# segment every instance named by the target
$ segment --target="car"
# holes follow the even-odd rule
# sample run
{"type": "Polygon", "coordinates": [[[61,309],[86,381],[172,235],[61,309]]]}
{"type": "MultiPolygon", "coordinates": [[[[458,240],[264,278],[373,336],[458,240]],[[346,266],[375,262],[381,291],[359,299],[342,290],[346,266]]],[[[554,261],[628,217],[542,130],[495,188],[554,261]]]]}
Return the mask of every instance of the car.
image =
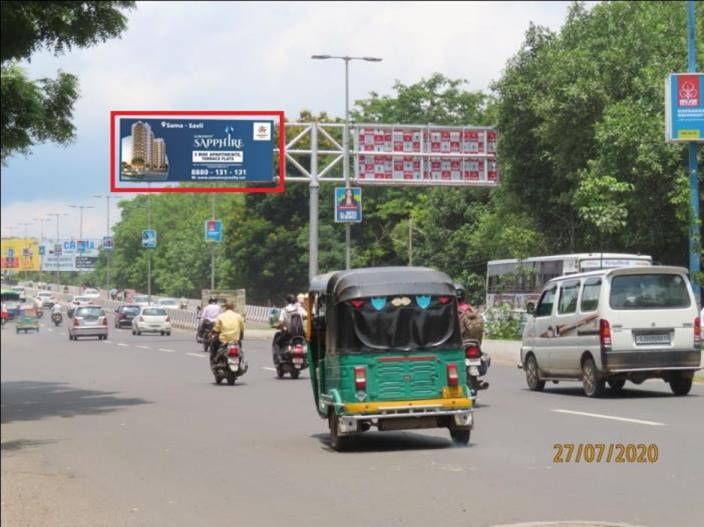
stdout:
{"type": "Polygon", "coordinates": [[[73,320],[68,329],[68,335],[70,340],[76,340],[80,337],[91,336],[98,337],[99,341],[107,339],[108,333],[108,325],[106,313],[100,306],[88,305],[86,306],[80,306],[75,309],[73,320]]]}
{"type": "Polygon", "coordinates": [[[138,315],[139,315],[141,307],[135,304],[124,304],[115,309],[114,324],[115,328],[131,327],[133,318],[138,315]]]}
{"type": "Polygon", "coordinates": [[[660,378],[667,382],[675,395],[684,396],[691,390],[694,374],[700,367],[702,340],[700,315],[686,269],[680,267],[654,266],[609,269],[558,277],[546,282],[535,311],[524,329],[519,366],[525,370],[529,390],[542,391],[546,381],[581,380],[584,392],[590,398],[604,394],[606,382],[614,393],[620,391],[627,380],[639,384],[650,378],[660,378]]]}
{"type": "Polygon", "coordinates": [[[37,307],[44,308],[50,308],[54,305],[55,301],[54,300],[53,293],[49,291],[39,291],[35,298],[35,302],[37,307]]]}
{"type": "Polygon", "coordinates": [[[166,309],[160,306],[142,306],[138,315],[133,318],[132,323],[132,335],[140,335],[143,333],[159,333],[162,335],[171,335],[171,322],[166,309]]]}
{"type": "Polygon", "coordinates": [[[82,296],[93,299],[97,299],[100,298],[100,293],[97,289],[91,288],[86,288],[81,295],[82,296]]]}
{"type": "Polygon", "coordinates": [[[67,311],[67,315],[71,318],[74,314],[75,309],[81,306],[87,306],[92,304],[92,300],[93,299],[78,295],[73,297],[70,303],[67,311]]]}
{"type": "Polygon", "coordinates": [[[147,295],[135,295],[133,299],[133,303],[141,307],[147,306],[150,305],[150,297],[147,295]]]}
{"type": "Polygon", "coordinates": [[[172,298],[165,298],[159,300],[158,303],[159,306],[169,309],[178,309],[179,307],[179,303],[176,299],[172,298]]]}

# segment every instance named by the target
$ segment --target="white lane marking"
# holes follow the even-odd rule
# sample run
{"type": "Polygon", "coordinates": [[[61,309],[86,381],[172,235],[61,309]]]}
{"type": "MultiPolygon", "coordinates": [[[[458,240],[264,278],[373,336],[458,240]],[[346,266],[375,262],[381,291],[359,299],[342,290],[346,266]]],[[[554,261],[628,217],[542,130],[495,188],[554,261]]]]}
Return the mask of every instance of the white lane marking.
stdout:
{"type": "Polygon", "coordinates": [[[102,342],[105,344],[112,344],[112,341],[106,340],[102,342]]]}
{"type": "Polygon", "coordinates": [[[186,355],[187,355],[198,358],[206,358],[204,357],[206,356],[193,353],[187,352],[186,355]]]}
{"type": "Polygon", "coordinates": [[[158,351],[166,352],[168,353],[172,353],[176,351],[176,350],[162,348],[158,348],[158,351]]]}
{"type": "Polygon", "coordinates": [[[270,367],[262,367],[263,370],[271,371],[275,372],[276,370],[276,368],[270,367]]]}
{"type": "Polygon", "coordinates": [[[117,343],[118,346],[127,347],[128,347],[128,344],[122,343],[117,343]]]}
{"type": "Polygon", "coordinates": [[[148,346],[136,345],[137,348],[144,349],[151,349],[148,346]]]}
{"type": "Polygon", "coordinates": [[[53,332],[53,329],[49,328],[47,328],[48,333],[49,332],[53,332]]]}
{"type": "Polygon", "coordinates": [[[563,409],[552,409],[553,412],[577,415],[604,419],[621,421],[652,426],[666,426],[665,423],[621,417],[598,414],[585,412],[575,411],[563,409]]]}

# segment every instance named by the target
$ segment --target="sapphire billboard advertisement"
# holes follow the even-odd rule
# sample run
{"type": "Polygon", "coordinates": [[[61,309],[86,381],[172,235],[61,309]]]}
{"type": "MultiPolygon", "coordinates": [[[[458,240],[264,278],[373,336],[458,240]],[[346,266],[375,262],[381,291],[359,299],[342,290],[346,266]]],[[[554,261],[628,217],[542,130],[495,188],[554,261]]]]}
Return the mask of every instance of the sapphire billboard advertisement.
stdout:
{"type": "Polygon", "coordinates": [[[246,182],[271,183],[274,179],[273,165],[274,145],[273,137],[274,121],[265,118],[240,120],[230,119],[186,118],[132,118],[122,117],[119,122],[119,182],[246,182]]]}

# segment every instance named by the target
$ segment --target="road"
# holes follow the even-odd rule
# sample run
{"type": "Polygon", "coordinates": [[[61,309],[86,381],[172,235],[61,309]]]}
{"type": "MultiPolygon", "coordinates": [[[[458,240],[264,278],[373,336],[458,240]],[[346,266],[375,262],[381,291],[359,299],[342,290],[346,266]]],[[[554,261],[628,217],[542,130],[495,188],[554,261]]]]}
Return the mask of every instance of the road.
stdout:
{"type": "Polygon", "coordinates": [[[198,525],[295,526],[480,526],[554,520],[595,520],[647,526],[695,526],[704,523],[702,504],[704,473],[704,385],[698,384],[689,397],[675,398],[662,381],[649,381],[638,387],[629,384],[623,395],[596,400],[585,399],[576,383],[549,387],[544,393],[527,392],[521,372],[508,365],[494,364],[490,372],[491,389],[481,393],[470,447],[453,447],[446,431],[372,432],[359,437],[350,452],[336,453],[329,448],[326,425],[315,413],[307,374],[297,381],[276,379],[271,369],[269,341],[246,340],[250,371],[233,387],[213,384],[206,359],[189,332],[175,331],[171,337],[131,335],[127,330],[111,330],[109,341],[69,341],[64,328],[42,327],[38,334],[16,335],[11,324],[2,331],[2,518],[6,526],[194,526],[198,525]],[[655,443],[660,451],[657,463],[553,463],[554,443],[589,443],[655,443]]]}

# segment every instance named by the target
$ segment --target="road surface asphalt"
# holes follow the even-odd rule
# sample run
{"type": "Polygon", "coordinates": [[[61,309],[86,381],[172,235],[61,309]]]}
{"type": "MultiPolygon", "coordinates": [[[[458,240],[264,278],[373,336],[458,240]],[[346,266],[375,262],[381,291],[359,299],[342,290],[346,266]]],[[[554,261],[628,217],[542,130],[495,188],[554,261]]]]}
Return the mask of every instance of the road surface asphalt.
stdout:
{"type": "Polygon", "coordinates": [[[627,384],[624,393],[595,400],[584,398],[577,383],[549,385],[542,394],[527,391],[521,370],[495,363],[489,373],[490,389],[480,393],[469,447],[454,447],[446,430],[370,433],[358,436],[349,452],[339,453],[330,450],[326,424],[316,414],[307,372],[298,380],[275,378],[268,341],[249,339],[243,344],[251,369],[235,386],[214,385],[206,357],[189,332],[176,330],[172,336],[132,336],[128,330],[110,330],[109,341],[68,341],[65,324],[53,329],[46,314],[39,334],[16,335],[12,323],[2,330],[2,524],[9,526],[307,526],[478,526],[564,520],[626,523],[630,525],[680,527],[703,525],[704,438],[704,385],[697,384],[688,397],[674,397],[663,381],[649,381],[639,386],[627,384]],[[658,445],[659,459],[654,463],[554,463],[555,443],[641,443],[658,445]]]}

